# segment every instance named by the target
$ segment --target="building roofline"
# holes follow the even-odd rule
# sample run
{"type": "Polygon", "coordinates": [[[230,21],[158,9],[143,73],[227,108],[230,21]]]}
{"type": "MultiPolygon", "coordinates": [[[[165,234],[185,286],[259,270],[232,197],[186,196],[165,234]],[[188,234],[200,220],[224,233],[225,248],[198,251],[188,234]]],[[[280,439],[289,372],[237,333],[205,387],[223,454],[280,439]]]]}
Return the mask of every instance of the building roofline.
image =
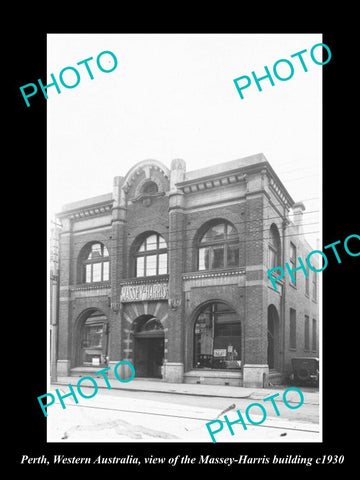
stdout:
{"type": "Polygon", "coordinates": [[[231,175],[240,174],[242,175],[254,173],[266,168],[276,184],[281,190],[291,208],[292,208],[295,202],[269,162],[262,152],[254,155],[222,163],[212,166],[203,168],[186,173],[184,181],[177,183],[177,186],[181,188],[197,184],[196,183],[210,181],[216,178],[220,178],[231,175]]]}
{"type": "Polygon", "coordinates": [[[78,201],[65,204],[62,208],[60,212],[55,215],[58,217],[63,217],[82,209],[95,208],[114,203],[113,202],[113,197],[112,193],[107,193],[99,196],[91,197],[78,201]]]}

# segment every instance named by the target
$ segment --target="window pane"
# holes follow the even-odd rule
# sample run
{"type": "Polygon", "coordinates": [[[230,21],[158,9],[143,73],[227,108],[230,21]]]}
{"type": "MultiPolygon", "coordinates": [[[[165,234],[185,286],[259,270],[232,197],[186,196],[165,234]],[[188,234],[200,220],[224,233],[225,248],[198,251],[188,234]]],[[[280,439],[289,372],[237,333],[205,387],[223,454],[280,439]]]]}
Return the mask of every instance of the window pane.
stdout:
{"type": "Polygon", "coordinates": [[[296,283],[296,261],[297,263],[296,256],[296,248],[294,244],[290,243],[290,267],[291,265],[292,277],[290,274],[290,284],[291,282],[294,286],[296,283]],[[295,281],[293,283],[293,276],[295,281]]]}
{"type": "Polygon", "coordinates": [[[222,246],[218,246],[220,247],[213,247],[213,257],[212,268],[216,269],[219,268],[223,268],[224,266],[224,247],[222,246]]]}
{"type": "Polygon", "coordinates": [[[200,248],[199,251],[199,270],[205,270],[209,269],[209,263],[210,251],[209,247],[205,247],[207,248],[200,248]]]}
{"type": "Polygon", "coordinates": [[[103,279],[101,280],[105,281],[108,281],[109,279],[109,262],[104,262],[103,265],[103,279]]]}
{"type": "Polygon", "coordinates": [[[305,292],[308,296],[309,294],[309,277],[310,273],[308,268],[307,270],[308,275],[309,276],[305,277],[305,292]]]}
{"type": "Polygon", "coordinates": [[[166,248],[167,248],[167,245],[163,237],[159,235],[159,249],[166,248]]]}
{"type": "Polygon", "coordinates": [[[230,241],[235,239],[236,237],[237,239],[237,232],[235,228],[232,225],[228,224],[227,225],[227,239],[230,240],[230,241]]]}
{"type": "Polygon", "coordinates": [[[194,365],[197,368],[232,369],[237,369],[241,368],[241,324],[235,312],[225,305],[219,304],[211,304],[199,315],[195,324],[194,365]],[[218,313],[222,311],[227,313],[218,313]]]}
{"type": "Polygon", "coordinates": [[[140,252],[146,251],[145,250],[145,240],[140,246],[138,250],[140,252]]]}
{"type": "Polygon", "coordinates": [[[109,255],[108,250],[106,246],[103,246],[103,257],[108,257],[109,255]]]}
{"type": "Polygon", "coordinates": [[[92,266],[91,264],[87,264],[86,266],[85,264],[85,281],[86,283],[90,283],[92,281],[91,276],[91,270],[92,266]]]}
{"type": "Polygon", "coordinates": [[[146,269],[145,276],[153,276],[157,274],[156,269],[157,256],[155,255],[149,255],[147,256],[146,257],[146,269]]]}
{"type": "Polygon", "coordinates": [[[159,275],[168,273],[167,272],[167,254],[165,253],[159,255],[159,275]]]}
{"type": "Polygon", "coordinates": [[[146,238],[146,249],[147,251],[152,250],[156,250],[157,248],[157,236],[155,235],[151,235],[146,238]]]}
{"type": "Polygon", "coordinates": [[[153,194],[158,192],[158,187],[156,183],[152,181],[148,181],[143,187],[142,191],[146,194],[153,194]]]}
{"type": "Polygon", "coordinates": [[[93,259],[98,258],[102,256],[101,248],[101,244],[100,243],[96,243],[91,246],[91,249],[89,254],[88,259],[93,259]]]}
{"type": "Polygon", "coordinates": [[[290,259],[296,262],[296,248],[294,244],[290,243],[290,259]]]}
{"type": "Polygon", "coordinates": [[[312,272],[312,296],[314,301],[318,300],[317,299],[317,276],[316,278],[317,273],[316,272],[312,272]]]}
{"type": "Polygon", "coordinates": [[[102,347],[103,327],[103,325],[100,325],[96,326],[86,326],[85,339],[87,348],[89,348],[102,347]]]}
{"type": "Polygon", "coordinates": [[[202,238],[201,243],[216,241],[218,240],[225,239],[225,224],[219,224],[213,226],[209,228],[202,238]]]}
{"type": "Polygon", "coordinates": [[[92,281],[95,282],[101,281],[101,270],[102,264],[100,263],[94,263],[93,266],[93,276],[92,281]]]}
{"type": "Polygon", "coordinates": [[[269,269],[278,267],[277,262],[277,257],[276,252],[272,249],[274,248],[269,247],[269,269]]]}
{"type": "Polygon", "coordinates": [[[136,276],[138,277],[142,277],[145,275],[144,270],[144,257],[137,257],[136,270],[136,276]]]}
{"type": "Polygon", "coordinates": [[[210,314],[204,312],[200,314],[197,320],[195,327],[195,367],[204,367],[211,368],[212,364],[213,354],[213,343],[212,324],[210,314]]]}
{"type": "Polygon", "coordinates": [[[239,249],[236,243],[233,245],[228,245],[227,256],[227,266],[238,266],[239,264],[239,249]]]}

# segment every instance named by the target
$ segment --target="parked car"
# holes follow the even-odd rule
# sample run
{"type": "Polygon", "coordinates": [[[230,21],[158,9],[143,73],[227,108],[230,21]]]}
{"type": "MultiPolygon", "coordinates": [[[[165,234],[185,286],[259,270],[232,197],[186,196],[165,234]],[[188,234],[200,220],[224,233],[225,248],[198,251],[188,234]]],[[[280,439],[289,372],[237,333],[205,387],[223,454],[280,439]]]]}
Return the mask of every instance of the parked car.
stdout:
{"type": "Polygon", "coordinates": [[[310,385],[319,386],[319,358],[315,357],[301,357],[299,358],[292,358],[292,372],[290,376],[290,383],[297,385],[310,385]]]}

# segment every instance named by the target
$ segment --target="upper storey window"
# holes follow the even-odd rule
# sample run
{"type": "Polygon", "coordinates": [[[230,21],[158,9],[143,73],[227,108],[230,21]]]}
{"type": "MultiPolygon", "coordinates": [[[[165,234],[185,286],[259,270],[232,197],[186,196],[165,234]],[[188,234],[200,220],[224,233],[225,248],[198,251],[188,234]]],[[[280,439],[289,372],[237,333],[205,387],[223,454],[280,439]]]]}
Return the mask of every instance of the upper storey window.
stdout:
{"type": "Polygon", "coordinates": [[[198,270],[205,270],[218,269],[238,266],[239,262],[239,244],[237,231],[229,222],[219,222],[210,226],[200,239],[198,249],[198,270]]]}
{"type": "Polygon", "coordinates": [[[167,274],[168,270],[167,261],[167,245],[164,239],[160,234],[152,233],[145,238],[140,245],[136,253],[136,277],[146,277],[167,274]]]}
{"type": "Polygon", "coordinates": [[[146,194],[150,194],[150,195],[158,193],[158,187],[156,183],[152,181],[149,181],[144,184],[142,189],[142,193],[146,195],[146,194]]]}
{"type": "Polygon", "coordinates": [[[269,233],[269,267],[270,269],[278,267],[281,263],[281,248],[280,237],[278,229],[275,224],[272,224],[269,233]]]}
{"type": "Polygon", "coordinates": [[[107,248],[102,243],[98,242],[97,243],[93,243],[86,248],[83,257],[83,281],[87,283],[106,281],[110,280],[109,279],[109,254],[107,248]]]}

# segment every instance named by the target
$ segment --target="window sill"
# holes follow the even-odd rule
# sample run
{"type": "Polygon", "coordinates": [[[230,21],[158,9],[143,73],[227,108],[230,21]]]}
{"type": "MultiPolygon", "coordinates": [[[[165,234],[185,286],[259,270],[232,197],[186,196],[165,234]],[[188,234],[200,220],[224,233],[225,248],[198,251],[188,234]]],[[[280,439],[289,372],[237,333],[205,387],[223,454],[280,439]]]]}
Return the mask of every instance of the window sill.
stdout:
{"type": "Polygon", "coordinates": [[[213,376],[217,377],[228,376],[237,376],[242,374],[242,368],[234,369],[220,369],[202,368],[198,368],[194,367],[190,370],[184,374],[186,375],[184,376],[191,377],[195,377],[200,376],[209,377],[213,376]]]}

